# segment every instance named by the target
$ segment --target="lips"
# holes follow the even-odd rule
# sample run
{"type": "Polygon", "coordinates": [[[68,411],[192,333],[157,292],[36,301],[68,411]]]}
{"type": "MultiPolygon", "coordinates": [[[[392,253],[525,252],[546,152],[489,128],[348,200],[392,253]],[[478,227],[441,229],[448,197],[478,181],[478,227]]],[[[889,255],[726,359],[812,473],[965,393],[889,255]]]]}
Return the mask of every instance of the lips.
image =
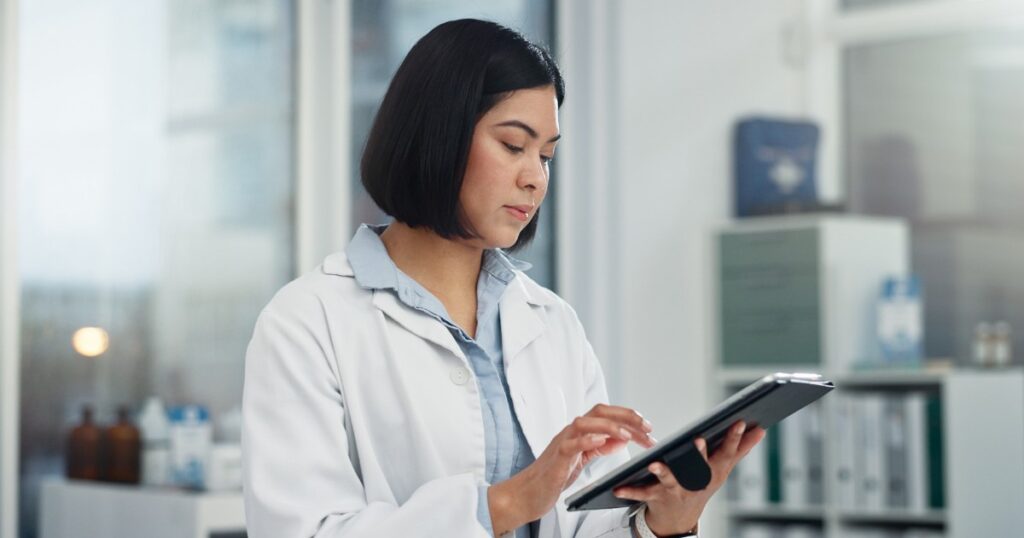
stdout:
{"type": "Polygon", "coordinates": [[[505,208],[511,215],[519,220],[524,222],[529,219],[530,212],[533,208],[532,206],[524,205],[506,205],[505,208]]]}

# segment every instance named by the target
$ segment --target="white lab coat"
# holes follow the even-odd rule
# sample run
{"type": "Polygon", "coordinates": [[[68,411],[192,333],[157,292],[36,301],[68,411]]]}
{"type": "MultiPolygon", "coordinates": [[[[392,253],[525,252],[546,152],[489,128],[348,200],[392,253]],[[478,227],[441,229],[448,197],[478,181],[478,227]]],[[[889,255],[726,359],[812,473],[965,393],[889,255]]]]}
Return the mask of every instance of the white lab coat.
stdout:
{"type": "MultiPolygon", "coordinates": [[[[246,356],[243,407],[244,490],[248,534],[253,538],[345,537],[488,537],[477,517],[478,486],[485,484],[485,446],[480,396],[466,358],[448,330],[435,319],[406,307],[389,291],[369,291],[358,286],[343,252],[328,256],[319,268],[283,287],[260,315],[246,356]]],[[[573,309],[519,271],[500,300],[500,312],[506,373],[514,407],[531,450],[538,456],[561,429],[607,397],[602,372],[573,309]]],[[[565,510],[564,498],[626,460],[629,456],[623,451],[595,460],[540,522],[540,537],[631,537],[626,509],[570,513],[565,510]]]]}

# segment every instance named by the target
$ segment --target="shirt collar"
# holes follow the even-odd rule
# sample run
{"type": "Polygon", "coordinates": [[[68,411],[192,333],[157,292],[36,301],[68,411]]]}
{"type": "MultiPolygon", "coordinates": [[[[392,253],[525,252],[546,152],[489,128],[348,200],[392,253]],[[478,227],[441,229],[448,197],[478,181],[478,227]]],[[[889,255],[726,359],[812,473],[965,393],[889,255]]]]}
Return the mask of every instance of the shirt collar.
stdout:
{"type": "MultiPolygon", "coordinates": [[[[362,224],[356,232],[346,249],[346,254],[357,282],[362,287],[368,289],[399,289],[399,270],[390,257],[380,237],[388,225],[372,225],[362,224]]],[[[516,271],[525,271],[533,267],[530,263],[517,259],[498,249],[488,249],[484,253],[481,269],[506,284],[514,280],[516,271]]]]}

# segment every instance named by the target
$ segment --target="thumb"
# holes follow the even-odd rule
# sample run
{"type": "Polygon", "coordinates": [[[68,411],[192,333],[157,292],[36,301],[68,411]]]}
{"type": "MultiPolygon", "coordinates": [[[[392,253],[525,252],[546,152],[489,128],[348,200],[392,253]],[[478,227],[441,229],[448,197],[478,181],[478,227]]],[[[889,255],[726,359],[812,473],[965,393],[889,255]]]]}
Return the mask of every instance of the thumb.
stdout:
{"type": "Polygon", "coordinates": [[[702,437],[698,437],[694,442],[695,445],[700,454],[701,454],[706,461],[708,457],[706,440],[702,437]]]}

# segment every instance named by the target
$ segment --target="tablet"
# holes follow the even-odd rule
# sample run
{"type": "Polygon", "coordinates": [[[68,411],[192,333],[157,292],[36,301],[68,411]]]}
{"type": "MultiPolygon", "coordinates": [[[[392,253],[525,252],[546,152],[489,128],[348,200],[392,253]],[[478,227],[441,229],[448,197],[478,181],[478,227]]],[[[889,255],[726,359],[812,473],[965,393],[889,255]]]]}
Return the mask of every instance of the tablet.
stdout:
{"type": "Polygon", "coordinates": [[[758,426],[766,429],[825,395],[834,388],[833,383],[816,374],[788,373],[775,373],[764,377],[741,390],[720,404],[702,418],[643,452],[566,499],[568,510],[572,511],[616,508],[634,505],[638,501],[616,498],[611,491],[621,486],[643,486],[655,483],[658,479],[646,469],[652,462],[659,461],[666,463],[683,487],[692,490],[701,490],[710,482],[710,468],[693,443],[698,436],[707,440],[708,453],[712,454],[721,443],[730,426],[741,420],[747,423],[748,429],[758,426]]]}

